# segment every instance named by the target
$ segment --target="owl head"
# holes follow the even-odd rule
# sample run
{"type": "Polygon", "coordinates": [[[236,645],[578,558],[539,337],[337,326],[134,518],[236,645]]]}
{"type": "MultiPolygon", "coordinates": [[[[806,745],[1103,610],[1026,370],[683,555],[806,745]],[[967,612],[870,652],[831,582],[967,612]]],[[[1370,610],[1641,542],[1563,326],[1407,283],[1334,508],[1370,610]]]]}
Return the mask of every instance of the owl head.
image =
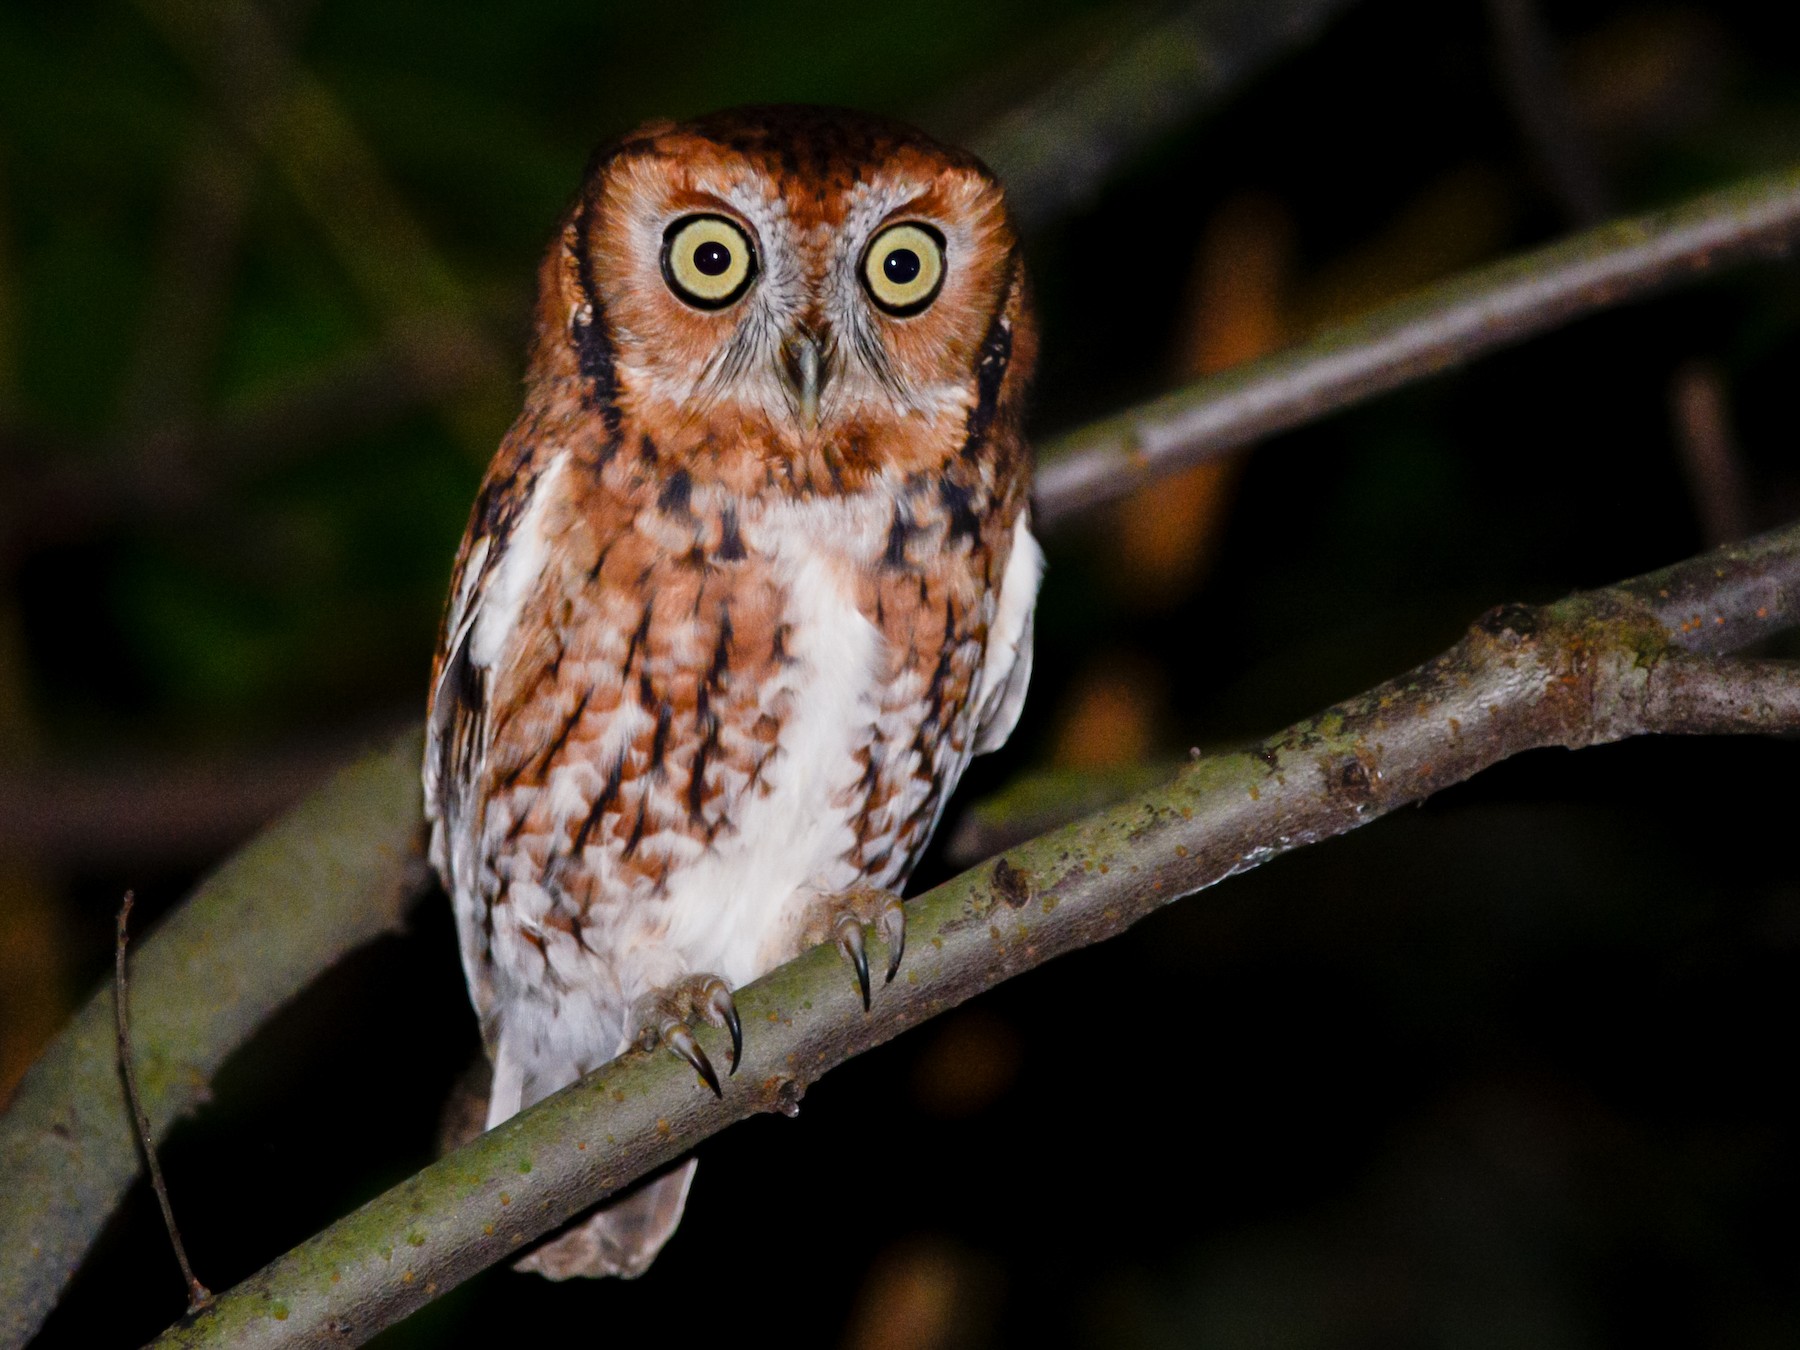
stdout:
{"type": "Polygon", "coordinates": [[[582,380],[616,432],[626,418],[694,447],[736,446],[761,459],[800,459],[822,446],[896,468],[1013,424],[1036,347],[1017,238],[1000,185],[978,160],[900,124],[849,111],[806,106],[734,109],[681,124],[653,123],[597,153],[543,268],[532,374],[536,382],[582,380]]]}

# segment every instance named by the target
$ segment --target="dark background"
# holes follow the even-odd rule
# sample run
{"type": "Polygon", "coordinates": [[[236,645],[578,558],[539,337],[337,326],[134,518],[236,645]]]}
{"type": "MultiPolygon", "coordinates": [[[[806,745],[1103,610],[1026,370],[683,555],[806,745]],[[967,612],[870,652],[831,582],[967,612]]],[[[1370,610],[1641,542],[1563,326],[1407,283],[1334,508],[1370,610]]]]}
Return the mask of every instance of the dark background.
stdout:
{"type": "MultiPolygon", "coordinates": [[[[644,1280],[555,1286],[496,1270],[443,1298],[377,1344],[451,1346],[775,1335],[799,1345],[1389,1346],[1790,1345],[1800,1342],[1799,1120],[1789,1095],[1800,938],[1791,742],[1663,741],[1530,755],[1353,836],[1284,858],[978,1000],[821,1081],[797,1120],[755,1119],[708,1143],[683,1228],[644,1280]]],[[[14,1],[0,11],[0,1096],[109,965],[112,910],[136,886],[148,918],[327,767],[417,716],[449,564],[481,468],[513,412],[535,260],[591,146],[642,119],[750,101],[827,100],[897,113],[957,140],[1157,12],[1090,1],[454,5],[274,0],[260,9],[275,45],[192,36],[198,6],[14,1]],[[272,117],[267,92],[301,80],[305,116],[272,117]]],[[[970,774],[960,804],[1030,775],[1085,791],[1201,748],[1257,737],[1431,655],[1489,605],[1605,583],[1799,514],[1800,272],[1766,264],[1598,318],[1188,475],[1051,539],[1034,689],[1013,744],[970,774]]],[[[1045,347],[1033,422],[1042,438],[1606,211],[1638,210],[1800,158],[1800,60],[1777,4],[1541,0],[1552,138],[1519,112],[1493,18],[1513,0],[1347,0],[1320,36],[1138,148],[1092,197],[1030,233],[1045,347]]],[[[366,948],[318,983],[231,1061],[210,1107],[172,1136],[164,1162],[200,1276],[219,1289],[431,1159],[439,1106],[476,1047],[444,901],[434,894],[405,935],[366,948]]],[[[151,1198],[140,1186],[39,1338],[44,1348],[140,1343],[180,1313],[182,1295],[151,1198]]],[[[953,842],[920,882],[969,862],[953,842]]]]}

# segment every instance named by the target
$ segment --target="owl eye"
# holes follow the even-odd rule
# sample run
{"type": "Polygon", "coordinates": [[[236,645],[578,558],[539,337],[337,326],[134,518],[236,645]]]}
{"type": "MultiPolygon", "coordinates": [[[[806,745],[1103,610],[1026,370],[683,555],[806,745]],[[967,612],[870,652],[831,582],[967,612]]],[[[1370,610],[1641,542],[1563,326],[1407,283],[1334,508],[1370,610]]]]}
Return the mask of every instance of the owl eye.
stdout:
{"type": "Polygon", "coordinates": [[[665,232],[661,267],[667,284],[681,300],[701,309],[721,309],[737,301],[757,275],[757,258],[750,238],[740,226],[725,217],[714,215],[691,215],[673,222],[665,232]]]}
{"type": "Polygon", "coordinates": [[[922,312],[936,298],[945,274],[944,239],[940,232],[927,224],[909,222],[893,225],[877,236],[867,249],[862,267],[864,284],[876,305],[889,314],[901,318],[922,312]]]}

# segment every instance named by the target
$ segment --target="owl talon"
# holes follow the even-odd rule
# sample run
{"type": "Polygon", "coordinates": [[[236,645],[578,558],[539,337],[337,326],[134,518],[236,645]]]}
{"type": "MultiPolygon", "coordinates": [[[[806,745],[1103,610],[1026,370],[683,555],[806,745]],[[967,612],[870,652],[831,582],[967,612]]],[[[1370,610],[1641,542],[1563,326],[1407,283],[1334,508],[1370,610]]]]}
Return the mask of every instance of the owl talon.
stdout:
{"type": "Polygon", "coordinates": [[[664,1045],[688,1063],[718,1098],[723,1096],[721,1085],[715,1070],[690,1029],[677,1019],[667,1019],[661,1030],[661,1038],[664,1045]]]}
{"type": "Polygon", "coordinates": [[[886,941],[888,960],[884,983],[892,983],[899,968],[904,954],[906,941],[906,920],[901,900],[898,896],[890,894],[883,906],[878,919],[878,925],[886,941]]]}
{"type": "Polygon", "coordinates": [[[861,923],[854,914],[845,913],[836,921],[835,934],[839,949],[855,970],[865,1013],[871,1009],[871,980],[864,936],[861,923]]]}
{"type": "Polygon", "coordinates": [[[731,992],[721,979],[709,982],[706,992],[704,1009],[709,1021],[715,1026],[723,1026],[729,1030],[731,1037],[731,1055],[728,1073],[734,1075],[738,1069],[742,1051],[742,1026],[731,992]]]}

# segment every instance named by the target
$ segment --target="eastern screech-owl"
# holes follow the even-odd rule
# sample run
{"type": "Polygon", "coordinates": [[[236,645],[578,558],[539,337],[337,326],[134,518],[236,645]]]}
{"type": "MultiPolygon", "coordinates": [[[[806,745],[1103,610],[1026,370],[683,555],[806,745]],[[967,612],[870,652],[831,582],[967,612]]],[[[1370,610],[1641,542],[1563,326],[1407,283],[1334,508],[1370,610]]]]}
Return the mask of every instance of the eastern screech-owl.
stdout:
{"type": "MultiPolygon", "coordinates": [[[[1027,683],[1041,554],[1028,529],[1029,455],[1019,421],[1036,344],[1018,243],[998,183],[978,161],[901,125],[846,111],[779,106],[650,125],[598,153],[542,265],[524,408],[487,472],[457,562],[434,675],[425,779],[433,862],[454,903],[465,970],[493,1068],[489,1128],[634,1045],[662,1042],[718,1084],[688,1025],[702,1017],[741,1036],[729,993],[818,941],[836,939],[868,984],[862,924],[876,922],[889,941],[889,978],[904,936],[897,897],[971,755],[1000,746],[1014,725],[1027,683]]],[[[551,1275],[642,1273],[677,1225],[692,1175],[692,1160],[597,1212],[520,1263],[551,1275]]]]}

